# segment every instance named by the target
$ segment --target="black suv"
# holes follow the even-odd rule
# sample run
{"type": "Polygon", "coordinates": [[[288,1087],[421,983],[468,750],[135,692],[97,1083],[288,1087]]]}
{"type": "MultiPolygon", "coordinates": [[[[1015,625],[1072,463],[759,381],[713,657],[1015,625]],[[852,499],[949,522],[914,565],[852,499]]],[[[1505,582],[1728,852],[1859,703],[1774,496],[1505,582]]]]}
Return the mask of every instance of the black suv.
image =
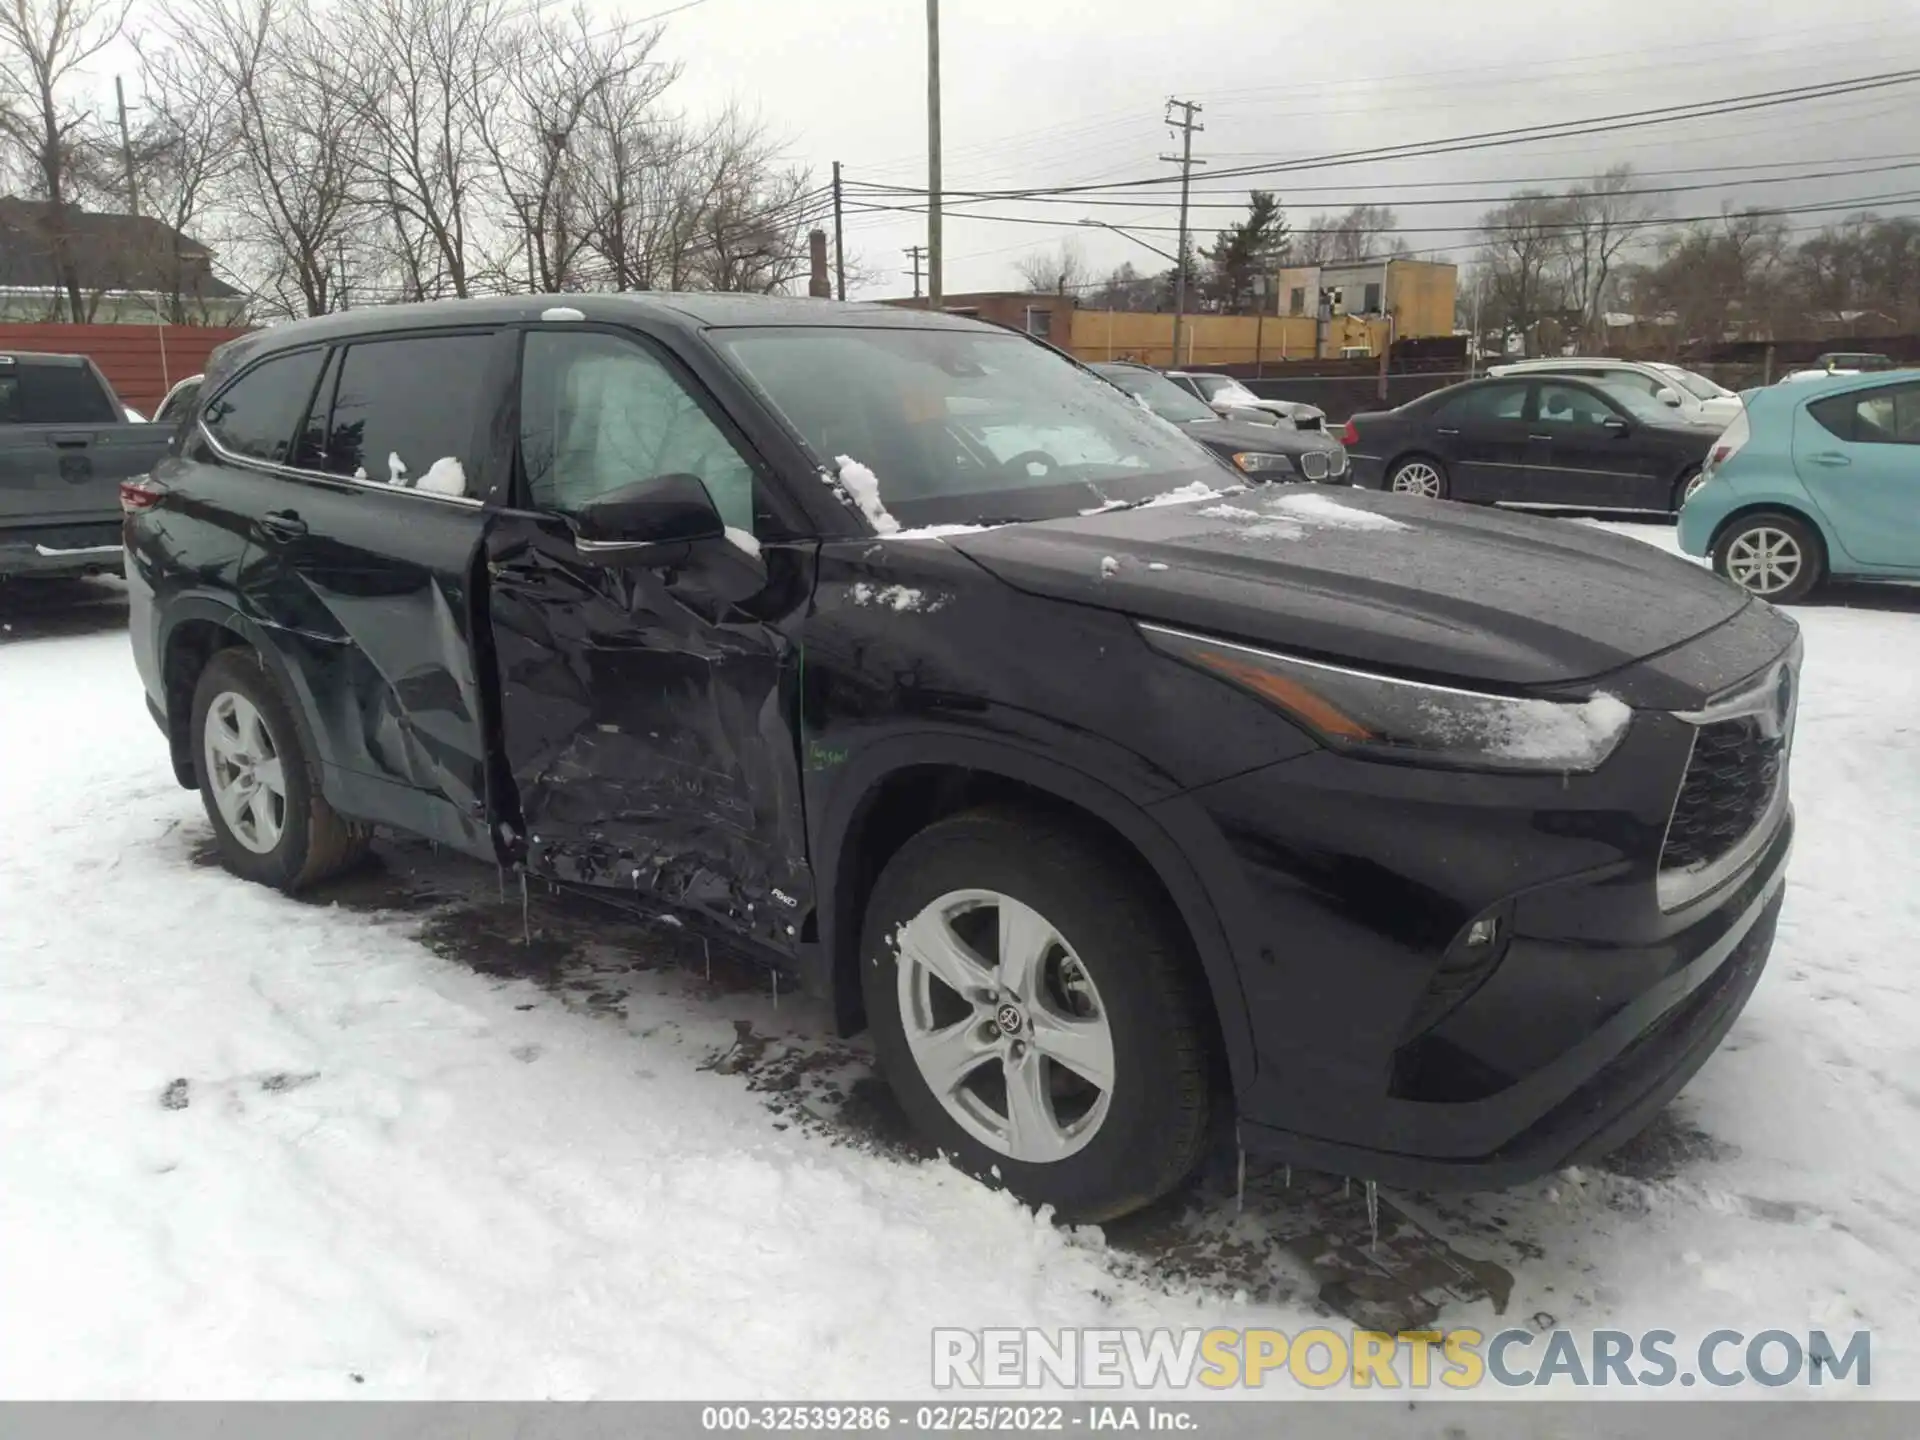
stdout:
{"type": "Polygon", "coordinates": [[[1678,1089],[1723,1036],[1757,980],[1773,938],[1792,826],[1785,781],[1799,654],[1793,622],[1705,570],[1590,528],[1317,486],[1245,488],[1198,444],[1042,344],[953,316],[756,296],[575,296],[372,309],[273,328],[222,350],[165,462],[124,494],[135,657],[180,784],[201,789],[224,862],[239,875],[291,890],[340,872],[384,825],[568,886],[699,911],[827,997],[847,1030],[865,1024],[904,1107],[940,1149],[1073,1218],[1113,1217],[1168,1191],[1193,1169],[1214,1118],[1236,1117],[1242,1143],[1310,1166],[1402,1184],[1500,1185],[1620,1142],[1678,1089]]]}

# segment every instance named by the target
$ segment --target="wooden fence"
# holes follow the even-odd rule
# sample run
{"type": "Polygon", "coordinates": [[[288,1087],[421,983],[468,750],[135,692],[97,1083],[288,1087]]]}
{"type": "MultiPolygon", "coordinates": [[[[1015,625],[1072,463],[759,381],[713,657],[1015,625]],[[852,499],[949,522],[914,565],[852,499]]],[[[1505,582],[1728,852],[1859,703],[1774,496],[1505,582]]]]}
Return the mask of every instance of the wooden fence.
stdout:
{"type": "Polygon", "coordinates": [[[215,327],[128,325],[0,324],[0,352],[78,354],[88,356],[98,365],[125,404],[150,415],[173,384],[183,378],[203,372],[213,349],[247,331],[215,327]]]}

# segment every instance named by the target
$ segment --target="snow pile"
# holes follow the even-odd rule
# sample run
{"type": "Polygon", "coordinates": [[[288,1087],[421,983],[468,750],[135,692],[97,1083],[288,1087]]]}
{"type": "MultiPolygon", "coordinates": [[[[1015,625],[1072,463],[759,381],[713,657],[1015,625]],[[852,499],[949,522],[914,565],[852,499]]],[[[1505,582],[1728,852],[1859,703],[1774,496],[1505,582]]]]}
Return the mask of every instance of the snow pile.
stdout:
{"type": "Polygon", "coordinates": [[[866,517],[878,533],[888,535],[898,533],[900,526],[887,510],[881,497],[879,481],[870,468],[843,454],[835,459],[839,471],[835,481],[842,492],[866,517]]]}
{"type": "Polygon", "coordinates": [[[964,534],[980,533],[1000,527],[978,524],[955,523],[931,525],[909,529],[896,530],[888,537],[892,539],[919,539],[940,538],[964,534]]]}
{"type": "Polygon", "coordinates": [[[724,533],[727,540],[749,555],[758,558],[761,553],[761,547],[756,537],[749,532],[735,527],[727,526],[724,533]]]}
{"type": "Polygon", "coordinates": [[[424,475],[420,477],[414,488],[428,492],[452,496],[463,496],[467,494],[467,484],[463,466],[457,458],[443,457],[436,461],[424,475]]]}
{"type": "Polygon", "coordinates": [[[1120,568],[1120,563],[1116,557],[1109,555],[1101,557],[1100,566],[1100,574],[1103,579],[1110,578],[1118,573],[1120,568]]]}
{"type": "Polygon", "coordinates": [[[1494,758],[1520,762],[1551,762],[1570,770],[1591,768],[1610,754],[1632,719],[1632,709],[1612,695],[1601,693],[1579,705],[1540,700],[1489,700],[1479,704],[1465,697],[1455,697],[1446,703],[1423,705],[1420,711],[1432,734],[1494,758]]]}
{"type": "Polygon", "coordinates": [[[900,612],[922,611],[930,613],[944,607],[949,597],[942,595],[930,596],[918,589],[899,585],[876,586],[865,582],[857,582],[849,588],[849,596],[854,604],[862,606],[880,606],[900,612]]]}
{"type": "Polygon", "coordinates": [[[1166,563],[1160,562],[1150,562],[1147,567],[1150,571],[1159,572],[1167,571],[1170,567],[1166,563]]]}
{"type": "Polygon", "coordinates": [[[1223,504],[1208,507],[1197,512],[1201,516],[1209,518],[1260,520],[1261,516],[1259,512],[1228,504],[1223,504]]]}
{"type": "Polygon", "coordinates": [[[408,486],[408,468],[397,452],[390,452],[388,457],[389,477],[388,482],[391,486],[408,486]]]}
{"type": "Polygon", "coordinates": [[[1409,526],[1388,516],[1348,506],[1325,494],[1314,491],[1290,491],[1266,503],[1267,511],[1309,521],[1320,527],[1385,532],[1410,530],[1409,526]]]}

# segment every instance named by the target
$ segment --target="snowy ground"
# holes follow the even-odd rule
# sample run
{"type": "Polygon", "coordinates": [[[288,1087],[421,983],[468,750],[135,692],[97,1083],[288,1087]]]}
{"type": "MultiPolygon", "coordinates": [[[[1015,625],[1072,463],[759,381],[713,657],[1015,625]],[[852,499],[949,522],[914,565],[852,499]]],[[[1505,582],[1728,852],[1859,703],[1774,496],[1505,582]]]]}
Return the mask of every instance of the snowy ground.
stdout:
{"type": "MultiPolygon", "coordinates": [[[[924,1392],[933,1325],[1300,1325],[1365,1308],[1364,1215],[1336,1181],[1258,1171],[1238,1220],[1217,1173],[1154,1214],[1109,1230],[1068,1233],[910,1151],[857,1046],[826,1042],[824,1018],[689,933],[535,895],[532,946],[492,873],[406,845],[383,848],[386,867],[302,904],[238,882],[208,863],[200,802],[174,785],[134,677],[116,593],[94,584],[42,604],[0,598],[0,1047],[0,1397],[311,1397],[902,1396],[924,1392]]],[[[1920,1311],[1920,889],[1911,879],[1920,833],[1920,594],[1866,589],[1797,610],[1808,644],[1794,787],[1802,828],[1775,960],[1729,1042],[1644,1140],[1606,1164],[1501,1195],[1389,1198],[1378,1268],[1392,1313],[1493,1329],[1515,1322],[1679,1331],[1873,1327],[1876,1393],[1920,1395],[1912,1317],[1920,1311]]],[[[1671,530],[1618,526],[1660,544],[1671,530]]]]}

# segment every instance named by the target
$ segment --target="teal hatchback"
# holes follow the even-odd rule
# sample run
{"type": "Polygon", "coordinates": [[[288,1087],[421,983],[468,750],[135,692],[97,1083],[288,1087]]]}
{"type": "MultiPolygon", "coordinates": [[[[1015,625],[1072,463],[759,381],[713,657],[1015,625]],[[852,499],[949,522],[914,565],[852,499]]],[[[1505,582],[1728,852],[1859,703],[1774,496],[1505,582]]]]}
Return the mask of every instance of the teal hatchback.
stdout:
{"type": "Polygon", "coordinates": [[[1743,410],[1712,447],[1701,476],[1688,494],[1678,520],[1679,547],[1690,556],[1711,557],[1716,572],[1776,603],[1800,600],[1828,577],[1920,580],[1920,369],[1780,383],[1751,393],[1743,410]]]}

